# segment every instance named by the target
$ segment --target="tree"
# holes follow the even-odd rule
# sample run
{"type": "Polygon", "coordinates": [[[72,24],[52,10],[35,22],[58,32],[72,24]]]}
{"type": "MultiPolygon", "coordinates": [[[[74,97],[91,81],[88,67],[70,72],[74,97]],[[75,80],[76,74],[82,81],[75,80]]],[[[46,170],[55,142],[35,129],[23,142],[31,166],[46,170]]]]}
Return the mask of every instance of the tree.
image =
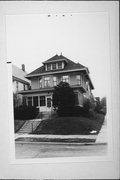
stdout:
{"type": "Polygon", "coordinates": [[[102,98],[100,104],[101,102],[101,114],[102,112],[105,116],[106,114],[107,109],[106,106],[106,97],[104,97],[102,98]]]}
{"type": "Polygon", "coordinates": [[[106,97],[103,97],[101,100],[101,104],[102,108],[106,107],[106,97]]]}
{"type": "Polygon", "coordinates": [[[75,103],[75,96],[73,90],[67,82],[61,82],[56,86],[54,88],[52,102],[53,100],[53,106],[55,109],[62,110],[66,111],[66,113],[67,113],[70,107],[74,107],[75,103]]]}

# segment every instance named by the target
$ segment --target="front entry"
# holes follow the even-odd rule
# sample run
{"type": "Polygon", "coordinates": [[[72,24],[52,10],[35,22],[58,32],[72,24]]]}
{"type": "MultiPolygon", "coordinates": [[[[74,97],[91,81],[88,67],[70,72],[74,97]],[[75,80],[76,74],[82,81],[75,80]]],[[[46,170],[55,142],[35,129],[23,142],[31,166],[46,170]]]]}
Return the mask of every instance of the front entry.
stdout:
{"type": "Polygon", "coordinates": [[[41,113],[42,112],[51,112],[52,108],[52,97],[50,96],[42,96],[44,97],[44,101],[43,105],[41,101],[39,108],[41,109],[39,109],[41,113]]]}
{"type": "Polygon", "coordinates": [[[52,100],[51,96],[47,96],[46,99],[47,112],[53,110],[51,109],[52,107],[52,100]]]}

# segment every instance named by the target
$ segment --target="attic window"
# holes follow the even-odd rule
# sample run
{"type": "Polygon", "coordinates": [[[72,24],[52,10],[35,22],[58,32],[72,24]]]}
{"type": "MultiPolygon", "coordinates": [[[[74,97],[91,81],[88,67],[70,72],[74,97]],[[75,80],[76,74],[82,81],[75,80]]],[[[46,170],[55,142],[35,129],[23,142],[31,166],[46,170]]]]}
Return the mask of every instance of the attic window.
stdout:
{"type": "Polygon", "coordinates": [[[55,70],[56,68],[56,63],[53,63],[52,65],[52,69],[55,70]]]}
{"type": "Polygon", "coordinates": [[[51,64],[47,64],[47,71],[51,70],[51,64]]]}
{"type": "Polygon", "coordinates": [[[62,69],[62,62],[58,62],[58,69],[62,69]]]}

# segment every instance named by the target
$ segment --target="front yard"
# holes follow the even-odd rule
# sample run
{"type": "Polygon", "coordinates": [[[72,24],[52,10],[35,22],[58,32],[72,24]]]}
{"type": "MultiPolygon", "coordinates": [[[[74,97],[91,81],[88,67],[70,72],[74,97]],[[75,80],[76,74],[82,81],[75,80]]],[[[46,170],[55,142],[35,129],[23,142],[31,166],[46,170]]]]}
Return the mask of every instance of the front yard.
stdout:
{"type": "Polygon", "coordinates": [[[34,132],[34,134],[45,134],[68,135],[87,135],[92,133],[90,132],[94,131],[95,134],[98,134],[104,121],[104,115],[100,114],[95,114],[94,117],[89,118],[85,117],[61,117],[50,119],[43,120],[34,132]]]}

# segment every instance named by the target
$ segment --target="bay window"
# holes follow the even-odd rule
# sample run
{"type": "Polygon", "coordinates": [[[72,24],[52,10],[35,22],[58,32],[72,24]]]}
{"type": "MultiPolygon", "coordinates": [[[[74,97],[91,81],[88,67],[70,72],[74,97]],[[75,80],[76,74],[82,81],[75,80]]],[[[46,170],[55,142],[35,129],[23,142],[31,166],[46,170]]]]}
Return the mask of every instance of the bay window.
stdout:
{"type": "Polygon", "coordinates": [[[56,86],[57,84],[57,77],[53,77],[53,86],[56,86]]]}
{"type": "Polygon", "coordinates": [[[69,76],[67,74],[66,76],[62,76],[62,81],[65,82],[69,83],[69,76]]]}
{"type": "Polygon", "coordinates": [[[45,77],[44,79],[44,83],[45,87],[49,87],[50,85],[50,77],[45,77]]]}

